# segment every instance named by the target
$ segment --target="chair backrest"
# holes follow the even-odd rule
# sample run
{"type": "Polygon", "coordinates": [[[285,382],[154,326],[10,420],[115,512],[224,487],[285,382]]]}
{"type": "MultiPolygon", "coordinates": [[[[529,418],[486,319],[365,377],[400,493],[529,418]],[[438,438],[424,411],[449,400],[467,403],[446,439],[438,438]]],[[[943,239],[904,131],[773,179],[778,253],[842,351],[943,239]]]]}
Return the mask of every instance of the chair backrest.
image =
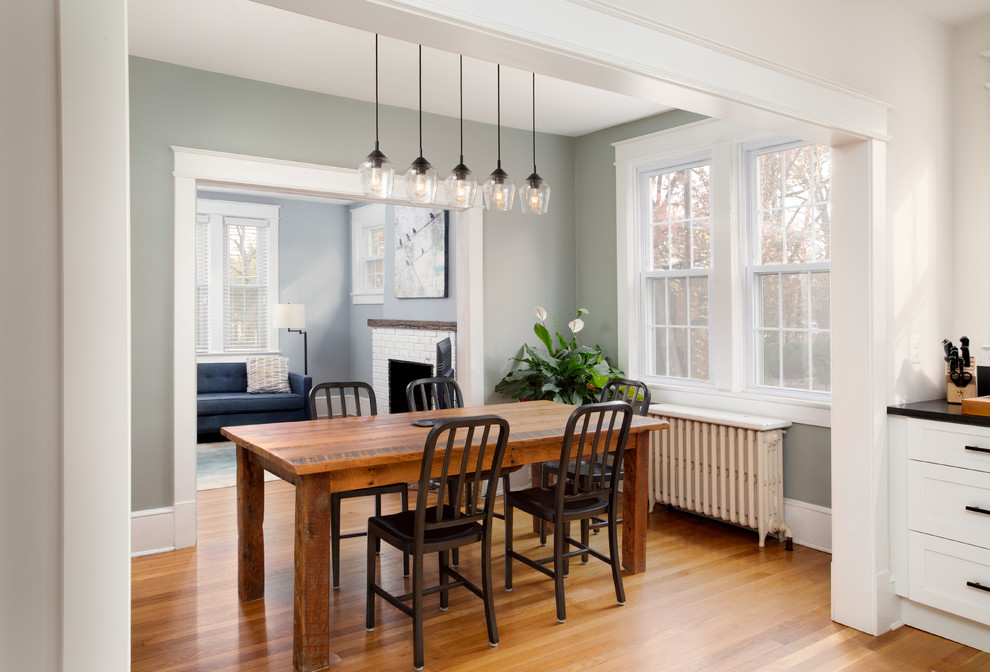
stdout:
{"type": "Polygon", "coordinates": [[[419,411],[452,408],[462,408],[464,404],[460,387],[454,379],[442,376],[414,380],[407,385],[406,392],[407,401],[410,411],[419,411]]]}
{"type": "Polygon", "coordinates": [[[636,380],[621,378],[611,378],[602,388],[599,401],[623,401],[631,405],[640,416],[647,416],[651,400],[651,393],[649,388],[645,383],[636,380]]]}
{"type": "Polygon", "coordinates": [[[481,487],[474,487],[482,482],[482,473],[487,470],[496,475],[501,467],[505,452],[509,433],[508,421],[498,416],[487,415],[447,420],[434,426],[426,438],[416,504],[415,525],[417,543],[422,543],[425,533],[430,530],[482,521],[490,525],[494,509],[498,478],[489,478],[484,496],[481,487]],[[451,501],[461,503],[451,508],[442,495],[431,494],[431,481],[438,481],[454,488],[451,501]]]}
{"type": "Polygon", "coordinates": [[[321,393],[325,395],[328,415],[322,417],[343,417],[369,415],[377,415],[377,404],[375,392],[368,383],[357,381],[349,382],[325,382],[312,386],[309,396],[310,419],[317,419],[317,399],[321,393]],[[334,404],[335,399],[339,402],[337,411],[335,415],[334,404]]]}
{"type": "Polygon", "coordinates": [[[609,468],[608,463],[621,464],[623,458],[633,414],[633,410],[629,403],[622,401],[610,401],[583,405],[574,410],[567,421],[560,460],[561,465],[575,464],[570,470],[576,473],[576,478],[558,479],[556,486],[556,503],[559,513],[563,512],[565,502],[602,497],[617,497],[620,470],[609,468]]]}

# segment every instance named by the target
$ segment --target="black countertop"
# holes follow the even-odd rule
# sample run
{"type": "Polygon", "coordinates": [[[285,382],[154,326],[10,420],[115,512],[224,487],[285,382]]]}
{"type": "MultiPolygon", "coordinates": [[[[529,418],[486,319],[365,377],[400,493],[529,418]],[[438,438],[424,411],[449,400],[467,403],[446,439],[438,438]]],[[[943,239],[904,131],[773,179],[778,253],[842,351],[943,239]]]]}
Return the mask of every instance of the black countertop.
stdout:
{"type": "Polygon", "coordinates": [[[887,406],[888,415],[897,415],[930,420],[990,427],[990,417],[973,415],[966,415],[962,414],[961,404],[948,404],[945,398],[897,405],[887,406]]]}

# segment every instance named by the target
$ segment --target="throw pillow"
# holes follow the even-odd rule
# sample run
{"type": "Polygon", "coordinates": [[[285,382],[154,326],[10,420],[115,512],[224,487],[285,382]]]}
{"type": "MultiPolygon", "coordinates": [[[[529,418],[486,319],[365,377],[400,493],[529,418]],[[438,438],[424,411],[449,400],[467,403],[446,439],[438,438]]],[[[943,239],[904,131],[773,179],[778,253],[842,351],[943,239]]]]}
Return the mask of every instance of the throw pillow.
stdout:
{"type": "Polygon", "coordinates": [[[247,373],[247,393],[253,394],[264,393],[290,393],[291,389],[288,380],[288,358],[280,356],[258,356],[254,357],[247,357],[246,363],[247,373]]]}

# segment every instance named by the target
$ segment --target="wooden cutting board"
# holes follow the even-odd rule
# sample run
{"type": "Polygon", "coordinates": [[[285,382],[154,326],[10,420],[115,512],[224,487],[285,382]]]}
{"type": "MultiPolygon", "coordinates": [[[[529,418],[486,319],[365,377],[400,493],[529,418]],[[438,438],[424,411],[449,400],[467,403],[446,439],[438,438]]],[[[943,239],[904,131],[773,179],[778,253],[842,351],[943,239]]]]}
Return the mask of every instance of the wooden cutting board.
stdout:
{"type": "Polygon", "coordinates": [[[962,400],[962,413],[967,415],[990,416],[990,396],[982,396],[962,400]]]}

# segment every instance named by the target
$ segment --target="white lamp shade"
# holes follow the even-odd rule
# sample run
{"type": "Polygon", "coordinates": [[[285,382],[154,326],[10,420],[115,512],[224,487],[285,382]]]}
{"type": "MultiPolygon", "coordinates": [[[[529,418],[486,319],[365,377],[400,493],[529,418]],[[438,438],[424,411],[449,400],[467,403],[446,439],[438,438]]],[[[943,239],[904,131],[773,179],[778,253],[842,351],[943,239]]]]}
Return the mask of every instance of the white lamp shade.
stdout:
{"type": "Polygon", "coordinates": [[[305,308],[304,304],[277,304],[274,311],[273,324],[277,328],[304,329],[306,325],[305,318],[305,308]]]}

